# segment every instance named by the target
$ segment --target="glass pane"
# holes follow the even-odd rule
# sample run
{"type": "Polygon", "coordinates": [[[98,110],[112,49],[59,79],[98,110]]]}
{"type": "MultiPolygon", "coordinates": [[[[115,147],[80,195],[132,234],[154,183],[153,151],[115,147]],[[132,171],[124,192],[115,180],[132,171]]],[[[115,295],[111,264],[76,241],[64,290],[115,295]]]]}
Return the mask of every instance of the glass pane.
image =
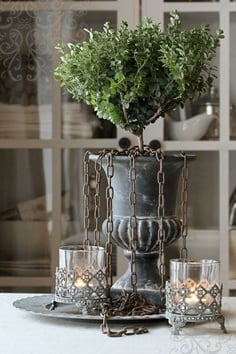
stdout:
{"type": "MultiPolygon", "coordinates": [[[[207,93],[201,96],[199,99],[197,98],[192,101],[187,101],[183,109],[179,108],[169,113],[171,119],[169,121],[165,121],[165,138],[171,140],[215,140],[219,139],[220,130],[219,117],[219,73],[218,69],[215,73],[217,77],[213,82],[214,87],[207,93]],[[195,120],[188,121],[187,123],[183,121],[195,117],[195,120]]],[[[204,24],[209,24],[212,32],[214,34],[219,27],[219,17],[217,13],[202,13],[198,12],[196,13],[180,13],[180,16],[183,28],[190,29],[195,27],[197,28],[204,24]]],[[[217,56],[213,60],[213,64],[219,69],[219,49],[217,49],[217,56]]],[[[165,14],[165,23],[167,23],[169,19],[169,14],[165,14]]]]}
{"type": "Polygon", "coordinates": [[[83,149],[66,149],[62,151],[62,236],[64,240],[61,242],[73,243],[73,239],[76,238],[75,242],[79,243],[83,242],[84,235],[83,228],[83,195],[82,197],[83,189],[83,149]]]}
{"type": "Polygon", "coordinates": [[[236,139],[236,108],[235,110],[236,102],[236,85],[235,81],[236,64],[235,60],[236,54],[236,46],[235,42],[236,34],[236,14],[235,12],[230,14],[230,47],[229,45],[230,53],[230,110],[229,114],[230,120],[230,135],[231,139],[236,139]]]}
{"type": "MultiPolygon", "coordinates": [[[[63,138],[115,138],[116,134],[116,130],[114,125],[107,121],[98,119],[92,108],[83,103],[78,103],[74,102],[71,96],[63,89],[62,98],[62,134],[63,138]]],[[[104,23],[109,22],[115,29],[117,22],[117,15],[116,11],[104,11],[100,12],[96,11],[64,11],[62,17],[62,40],[64,43],[71,42],[80,42],[88,40],[88,34],[84,29],[88,29],[92,28],[99,31],[102,30],[104,23]]]]}
{"type": "Polygon", "coordinates": [[[4,150],[0,150],[0,162],[2,167],[0,171],[0,276],[4,275],[19,276],[46,276],[50,274],[50,240],[52,225],[51,212],[52,214],[52,181],[51,174],[52,158],[50,150],[43,150],[35,149],[31,150],[23,149],[9,149],[4,150]]]}
{"type": "Polygon", "coordinates": [[[219,170],[219,160],[217,152],[205,151],[192,152],[196,156],[196,160],[190,163],[189,164],[188,198],[188,223],[190,228],[201,229],[207,229],[211,230],[219,228],[219,192],[218,194],[219,180],[218,172],[219,170]]]}
{"type": "Polygon", "coordinates": [[[52,40],[51,36],[52,24],[51,12],[41,11],[6,11],[1,13],[0,20],[0,52],[1,50],[0,62],[0,138],[13,138],[23,139],[32,138],[47,139],[51,138],[52,132],[51,122],[52,80],[51,74],[52,70],[52,40]]]}
{"type": "MultiPolygon", "coordinates": [[[[83,195],[84,173],[84,169],[83,162],[85,151],[84,149],[64,149],[62,153],[62,228],[64,240],[63,242],[67,244],[74,243],[81,243],[84,239],[84,204],[83,195]]],[[[89,176],[90,198],[89,205],[90,213],[89,211],[90,223],[89,229],[91,232],[91,240],[93,240],[94,220],[94,199],[96,184],[95,175],[91,164],[89,167],[89,176]]],[[[104,207],[101,209],[100,226],[102,222],[106,217],[106,212],[105,207],[106,203],[104,199],[102,203],[104,207]]],[[[106,182],[104,178],[103,188],[101,190],[103,197],[105,196],[105,188],[106,182]]]]}

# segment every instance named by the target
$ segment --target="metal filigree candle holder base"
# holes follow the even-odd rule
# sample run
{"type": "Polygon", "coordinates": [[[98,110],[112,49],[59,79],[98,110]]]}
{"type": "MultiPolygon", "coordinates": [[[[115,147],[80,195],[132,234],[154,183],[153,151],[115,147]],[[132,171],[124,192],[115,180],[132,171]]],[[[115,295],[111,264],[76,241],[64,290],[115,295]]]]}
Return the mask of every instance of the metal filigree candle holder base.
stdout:
{"type": "Polygon", "coordinates": [[[56,268],[56,273],[55,301],[60,303],[71,304],[77,304],[78,312],[91,314],[100,313],[107,298],[106,295],[106,289],[104,285],[105,275],[102,270],[99,270],[95,273],[88,270],[83,271],[79,274],[78,269],[77,271],[71,270],[70,271],[64,268],[56,268]]]}
{"type": "Polygon", "coordinates": [[[176,286],[172,286],[170,282],[166,282],[166,317],[173,328],[173,334],[176,335],[180,334],[181,328],[185,326],[187,322],[196,322],[215,321],[219,323],[222,331],[226,333],[224,317],[221,313],[222,285],[215,284],[211,286],[205,286],[201,283],[193,288],[187,284],[179,284],[176,286]]]}

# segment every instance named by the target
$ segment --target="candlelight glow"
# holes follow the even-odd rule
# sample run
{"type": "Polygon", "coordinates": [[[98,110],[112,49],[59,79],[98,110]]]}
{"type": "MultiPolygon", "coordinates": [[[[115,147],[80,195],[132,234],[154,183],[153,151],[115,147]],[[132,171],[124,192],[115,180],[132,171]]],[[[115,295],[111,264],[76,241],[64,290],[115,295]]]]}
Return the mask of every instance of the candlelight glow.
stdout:
{"type": "Polygon", "coordinates": [[[198,295],[192,294],[190,294],[190,295],[186,297],[185,302],[189,305],[193,306],[197,304],[199,301],[199,300],[197,296],[198,295]]]}
{"type": "Polygon", "coordinates": [[[83,288],[87,285],[86,284],[82,279],[78,277],[75,281],[74,284],[77,288],[83,288]]]}

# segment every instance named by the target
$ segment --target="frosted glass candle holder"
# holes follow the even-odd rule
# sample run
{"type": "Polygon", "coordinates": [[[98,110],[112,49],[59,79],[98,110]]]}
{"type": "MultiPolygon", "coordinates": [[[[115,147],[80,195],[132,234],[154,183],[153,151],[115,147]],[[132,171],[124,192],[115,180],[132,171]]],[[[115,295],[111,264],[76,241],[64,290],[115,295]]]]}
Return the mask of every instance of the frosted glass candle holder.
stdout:
{"type": "Polygon", "coordinates": [[[200,260],[189,260],[175,259],[170,261],[170,280],[166,284],[166,315],[170,323],[173,327],[173,334],[179,334],[181,328],[188,322],[197,322],[214,320],[221,324],[221,328],[225,333],[224,318],[221,313],[222,287],[219,280],[219,262],[215,260],[210,260],[206,259],[200,260]]]}
{"type": "Polygon", "coordinates": [[[82,313],[99,312],[101,309],[103,304],[106,299],[106,282],[104,248],[95,246],[87,246],[84,248],[81,246],[66,246],[64,247],[60,247],[59,252],[59,266],[56,271],[55,301],[59,303],[70,304],[76,304],[78,311],[82,313]]]}

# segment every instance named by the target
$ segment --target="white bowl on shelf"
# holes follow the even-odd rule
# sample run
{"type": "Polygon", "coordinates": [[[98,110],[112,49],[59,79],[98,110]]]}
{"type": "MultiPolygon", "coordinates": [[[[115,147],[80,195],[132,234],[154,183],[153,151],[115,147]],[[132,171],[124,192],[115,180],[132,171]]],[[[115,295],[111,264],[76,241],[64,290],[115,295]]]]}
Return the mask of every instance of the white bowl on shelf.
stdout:
{"type": "Polygon", "coordinates": [[[200,140],[206,133],[211,122],[217,117],[212,114],[202,113],[182,121],[176,121],[172,119],[169,115],[165,117],[165,125],[168,138],[172,140],[180,140],[185,141],[200,140]]]}

